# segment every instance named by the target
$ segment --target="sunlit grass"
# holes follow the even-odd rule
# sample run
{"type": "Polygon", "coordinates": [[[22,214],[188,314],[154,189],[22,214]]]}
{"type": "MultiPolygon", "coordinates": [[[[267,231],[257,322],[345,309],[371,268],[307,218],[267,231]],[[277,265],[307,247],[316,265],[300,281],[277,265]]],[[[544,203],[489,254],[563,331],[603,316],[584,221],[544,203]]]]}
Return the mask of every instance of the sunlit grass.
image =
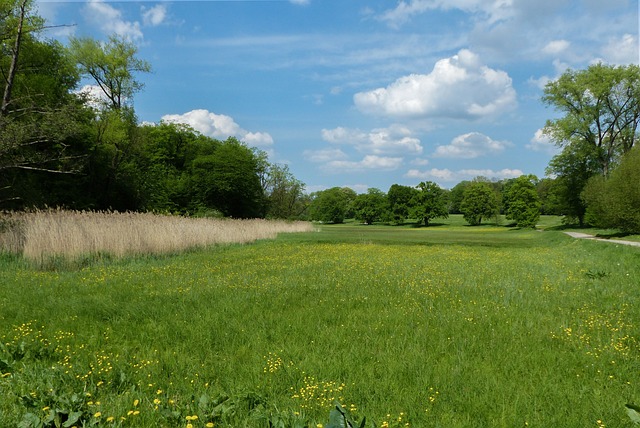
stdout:
{"type": "Polygon", "coordinates": [[[488,226],[484,230],[459,226],[426,228],[362,226],[324,226],[319,232],[286,235],[245,246],[226,246],[159,259],[136,259],[91,266],[77,271],[43,272],[24,267],[11,258],[0,262],[0,336],[4,345],[0,356],[0,426],[14,426],[28,414],[43,419],[54,409],[75,409],[81,421],[106,426],[265,426],[312,426],[325,422],[334,399],[358,416],[382,426],[447,427],[590,426],[627,426],[624,403],[640,401],[638,338],[639,300],[635,289],[640,280],[639,249],[571,239],[559,232],[540,232],[488,226]]]}

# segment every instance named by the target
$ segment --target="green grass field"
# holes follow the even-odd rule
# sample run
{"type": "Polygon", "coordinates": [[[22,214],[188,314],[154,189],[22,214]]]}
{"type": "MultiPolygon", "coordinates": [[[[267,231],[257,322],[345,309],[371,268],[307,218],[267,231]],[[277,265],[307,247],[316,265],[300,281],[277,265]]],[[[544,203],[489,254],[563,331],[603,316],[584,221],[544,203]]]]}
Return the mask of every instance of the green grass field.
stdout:
{"type": "MultiPolygon", "coordinates": [[[[573,239],[557,231],[518,230],[502,226],[467,227],[456,217],[431,227],[339,225],[321,227],[317,232],[290,234],[252,244],[222,246],[177,255],[106,262],[78,270],[37,271],[12,255],[0,257],[0,426],[60,426],[185,427],[326,427],[334,401],[342,403],[358,421],[366,416],[368,427],[633,427],[625,411],[625,403],[640,403],[640,248],[573,239]]],[[[543,224],[551,228],[556,220],[544,219],[543,224]]]]}

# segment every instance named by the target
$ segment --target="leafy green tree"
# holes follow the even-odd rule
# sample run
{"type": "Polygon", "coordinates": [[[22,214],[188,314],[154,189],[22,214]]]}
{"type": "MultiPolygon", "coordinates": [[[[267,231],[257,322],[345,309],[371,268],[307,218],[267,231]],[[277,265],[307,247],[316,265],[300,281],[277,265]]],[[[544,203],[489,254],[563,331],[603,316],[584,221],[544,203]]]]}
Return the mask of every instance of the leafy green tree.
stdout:
{"type": "Polygon", "coordinates": [[[143,83],[137,80],[135,74],[140,73],[150,73],[151,65],[147,62],[136,57],[138,48],[132,42],[113,34],[105,44],[91,38],[71,38],[69,46],[69,52],[76,62],[81,74],[90,78],[95,82],[109,101],[109,108],[120,109],[126,104],[131,102],[134,94],[140,91],[144,87],[143,83]]]}
{"type": "Polygon", "coordinates": [[[582,227],[587,207],[580,196],[589,178],[598,174],[606,177],[622,156],[633,147],[638,137],[638,126],[640,119],[640,67],[635,65],[623,66],[613,66],[597,64],[580,71],[567,70],[559,79],[548,84],[545,88],[543,102],[561,112],[563,116],[558,119],[548,121],[543,131],[557,144],[563,148],[562,152],[553,158],[546,172],[557,177],[557,188],[564,213],[569,221],[576,219],[582,227]]]}
{"type": "Polygon", "coordinates": [[[32,12],[30,1],[11,0],[0,3],[0,73],[3,77],[3,98],[0,110],[0,205],[5,208],[21,208],[26,206],[69,205],[74,203],[73,190],[78,179],[64,176],[77,174],[82,171],[87,151],[87,133],[92,114],[72,92],[78,81],[78,76],[60,43],[38,40],[37,31],[43,27],[44,21],[32,12]]]}
{"type": "Polygon", "coordinates": [[[464,191],[471,182],[466,180],[464,180],[455,185],[449,192],[449,212],[453,214],[461,214],[460,206],[463,199],[464,191]]]}
{"type": "Polygon", "coordinates": [[[464,219],[471,225],[480,225],[483,219],[489,219],[497,216],[498,212],[498,197],[496,193],[488,183],[483,181],[474,181],[465,188],[462,201],[460,207],[464,219]]]}
{"type": "Polygon", "coordinates": [[[568,70],[557,80],[551,82],[545,87],[543,101],[563,113],[563,117],[547,122],[544,131],[554,142],[562,147],[577,143],[586,145],[592,150],[583,150],[595,159],[602,174],[607,177],[611,168],[621,156],[632,148],[638,137],[638,126],[640,119],[640,67],[635,65],[623,66],[611,66],[600,63],[581,71],[568,70]]]}
{"type": "Polygon", "coordinates": [[[540,210],[542,215],[562,215],[561,203],[558,194],[558,184],[556,179],[547,177],[538,181],[536,188],[541,204],[541,208],[540,210]]]}
{"type": "Polygon", "coordinates": [[[200,152],[191,163],[191,173],[190,180],[195,193],[194,202],[204,207],[218,210],[226,216],[238,218],[251,218],[264,217],[266,210],[266,204],[259,174],[259,160],[255,152],[236,139],[231,137],[224,141],[199,148],[200,152]]]}
{"type": "Polygon", "coordinates": [[[583,196],[588,206],[587,214],[591,223],[601,227],[616,228],[629,233],[640,233],[640,185],[640,149],[636,148],[627,153],[616,168],[611,172],[609,177],[595,176],[590,179],[583,192],[583,196]]]}
{"type": "Polygon", "coordinates": [[[551,160],[547,169],[547,174],[555,176],[555,191],[558,198],[558,209],[565,217],[566,222],[577,221],[581,227],[585,224],[586,202],[582,199],[581,194],[589,179],[596,175],[601,175],[596,157],[592,152],[595,148],[577,140],[566,146],[562,152],[551,160]]]}
{"type": "Polygon", "coordinates": [[[413,187],[394,184],[388,189],[387,196],[389,205],[388,220],[396,224],[402,224],[409,216],[409,209],[412,199],[418,190],[413,187]]]}
{"type": "Polygon", "coordinates": [[[540,217],[540,211],[541,205],[535,184],[537,181],[537,177],[531,176],[521,176],[509,182],[505,189],[503,201],[506,218],[515,221],[518,227],[535,227],[540,217]]]}
{"type": "Polygon", "coordinates": [[[312,198],[309,209],[310,220],[320,221],[326,223],[343,223],[348,209],[351,202],[349,193],[344,191],[344,189],[339,187],[334,187],[329,189],[313,193],[310,198],[312,198]]]}
{"type": "Polygon", "coordinates": [[[446,191],[433,182],[428,181],[419,183],[416,187],[418,191],[414,195],[410,203],[410,212],[413,217],[420,220],[427,227],[431,220],[437,218],[447,218],[449,213],[447,195],[446,191]]]}
{"type": "Polygon", "coordinates": [[[280,165],[274,164],[267,167],[265,188],[268,208],[268,216],[274,218],[291,219],[298,218],[306,209],[304,194],[305,184],[299,180],[292,174],[287,165],[280,165]]]}
{"type": "Polygon", "coordinates": [[[372,224],[375,222],[382,220],[385,215],[389,210],[387,196],[380,190],[376,188],[370,188],[366,193],[358,195],[353,203],[355,214],[355,218],[367,224],[372,224]]]}

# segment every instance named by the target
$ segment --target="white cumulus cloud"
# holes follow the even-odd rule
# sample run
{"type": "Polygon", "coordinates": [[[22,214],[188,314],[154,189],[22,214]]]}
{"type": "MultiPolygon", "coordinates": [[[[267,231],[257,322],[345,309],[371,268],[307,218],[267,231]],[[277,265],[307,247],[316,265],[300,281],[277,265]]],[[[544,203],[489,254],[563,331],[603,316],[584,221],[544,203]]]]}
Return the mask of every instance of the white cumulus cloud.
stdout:
{"type": "Polygon", "coordinates": [[[158,4],[148,9],[143,6],[142,9],[142,16],[144,25],[151,26],[157,26],[163,23],[167,16],[167,7],[163,4],[158,4]]]}
{"type": "Polygon", "coordinates": [[[535,133],[534,136],[526,146],[527,149],[538,152],[542,152],[553,155],[558,154],[560,150],[550,139],[547,135],[545,135],[542,129],[538,129],[535,133]]]}
{"type": "Polygon", "coordinates": [[[411,132],[408,128],[398,125],[394,125],[386,128],[377,128],[368,132],[364,132],[358,129],[354,129],[339,127],[332,129],[322,129],[322,138],[326,141],[333,144],[341,144],[352,145],[359,151],[363,153],[368,153],[376,155],[393,154],[409,154],[414,155],[422,153],[423,148],[419,139],[412,136],[411,132]]]}
{"type": "Polygon", "coordinates": [[[435,157],[471,159],[487,155],[496,154],[504,151],[507,147],[512,146],[511,142],[494,140],[483,134],[476,132],[471,132],[455,137],[449,145],[438,146],[433,155],[435,157]]]}
{"type": "Polygon", "coordinates": [[[606,62],[619,65],[636,64],[640,59],[640,47],[638,37],[631,34],[624,34],[623,36],[609,39],[607,44],[602,48],[602,54],[606,62]]]}
{"type": "Polygon", "coordinates": [[[305,150],[302,155],[308,160],[315,163],[324,163],[337,160],[342,160],[347,158],[347,156],[342,150],[338,149],[325,149],[321,150],[305,150]]]}
{"type": "Polygon", "coordinates": [[[328,162],[322,167],[325,171],[337,173],[350,172],[359,172],[367,170],[378,170],[389,171],[397,169],[402,165],[403,159],[400,157],[387,157],[372,155],[366,155],[361,161],[336,160],[328,162]]]}
{"type": "Polygon", "coordinates": [[[555,40],[548,43],[542,50],[544,54],[555,56],[561,54],[567,50],[570,46],[570,42],[564,40],[555,40]]]}
{"type": "Polygon", "coordinates": [[[267,146],[273,144],[273,139],[268,133],[262,132],[250,132],[242,128],[229,116],[220,114],[216,114],[204,109],[197,109],[181,114],[172,114],[163,116],[162,121],[170,123],[181,123],[186,124],[204,135],[218,139],[225,139],[229,137],[235,137],[249,145],[256,146],[267,146]]]}
{"type": "Polygon", "coordinates": [[[482,64],[478,55],[464,48],[457,55],[438,61],[430,74],[412,74],[400,78],[385,88],[379,88],[371,91],[354,94],[354,103],[361,112],[377,115],[406,118],[436,118],[479,119],[496,116],[513,110],[516,106],[516,92],[512,85],[512,80],[506,72],[492,69],[482,64]]]}
{"type": "Polygon", "coordinates": [[[101,0],[89,0],[86,5],[84,11],[88,20],[96,25],[106,34],[115,34],[133,41],[139,40],[143,40],[143,35],[139,21],[128,21],[123,18],[122,12],[101,0]]]}
{"type": "Polygon", "coordinates": [[[497,171],[489,169],[464,169],[456,171],[452,171],[448,169],[440,169],[435,168],[423,171],[415,169],[409,170],[404,177],[421,180],[432,180],[440,182],[459,182],[465,180],[470,180],[476,177],[482,176],[491,179],[501,179],[516,178],[524,174],[520,169],[504,169],[497,171]]]}

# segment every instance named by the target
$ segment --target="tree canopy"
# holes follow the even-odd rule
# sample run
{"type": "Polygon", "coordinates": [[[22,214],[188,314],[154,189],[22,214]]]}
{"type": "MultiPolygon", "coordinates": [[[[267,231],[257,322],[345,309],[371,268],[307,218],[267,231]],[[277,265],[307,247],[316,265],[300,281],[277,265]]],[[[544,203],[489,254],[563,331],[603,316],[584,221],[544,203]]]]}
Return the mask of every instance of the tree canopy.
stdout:
{"type": "Polygon", "coordinates": [[[421,220],[425,226],[429,225],[430,220],[437,218],[448,218],[447,193],[434,182],[429,181],[419,183],[416,187],[418,191],[412,196],[410,213],[414,216],[413,217],[421,220]]]}
{"type": "Polygon", "coordinates": [[[471,183],[465,188],[462,201],[460,207],[464,219],[471,225],[480,225],[482,220],[495,217],[498,213],[498,196],[488,183],[484,181],[476,181],[471,183]]]}
{"type": "Polygon", "coordinates": [[[623,66],[610,66],[599,63],[579,71],[568,70],[557,80],[551,82],[545,87],[543,101],[561,112],[565,116],[547,122],[544,131],[554,142],[562,147],[574,145],[585,146],[584,152],[594,157],[602,174],[607,176],[613,164],[625,153],[633,147],[638,137],[638,124],[640,120],[640,67],[635,65],[623,66]]]}

